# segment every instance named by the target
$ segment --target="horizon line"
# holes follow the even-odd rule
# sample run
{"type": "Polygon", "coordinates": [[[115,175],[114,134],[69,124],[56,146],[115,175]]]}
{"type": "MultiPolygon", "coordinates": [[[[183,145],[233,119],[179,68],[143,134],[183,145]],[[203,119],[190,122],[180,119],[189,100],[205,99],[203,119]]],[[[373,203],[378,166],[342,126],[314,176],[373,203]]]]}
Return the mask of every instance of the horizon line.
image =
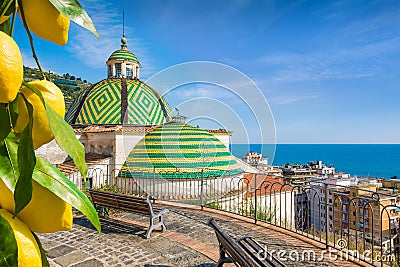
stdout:
{"type": "Polygon", "coordinates": [[[274,144],[266,143],[231,143],[231,145],[400,145],[400,143],[278,143],[274,144]]]}

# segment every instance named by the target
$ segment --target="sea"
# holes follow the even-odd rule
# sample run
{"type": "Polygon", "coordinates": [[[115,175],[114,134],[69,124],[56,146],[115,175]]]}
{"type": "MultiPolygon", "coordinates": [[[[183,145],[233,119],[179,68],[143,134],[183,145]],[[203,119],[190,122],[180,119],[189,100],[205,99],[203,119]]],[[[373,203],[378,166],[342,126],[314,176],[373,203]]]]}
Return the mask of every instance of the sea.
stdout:
{"type": "Polygon", "coordinates": [[[264,157],[268,157],[270,164],[279,166],[288,163],[293,163],[306,164],[311,161],[316,161],[320,160],[327,165],[333,165],[337,171],[345,172],[357,177],[369,176],[381,178],[390,178],[396,175],[400,180],[400,144],[278,144],[274,146],[266,144],[232,144],[231,147],[232,154],[241,159],[246,152],[251,151],[262,153],[264,157]]]}

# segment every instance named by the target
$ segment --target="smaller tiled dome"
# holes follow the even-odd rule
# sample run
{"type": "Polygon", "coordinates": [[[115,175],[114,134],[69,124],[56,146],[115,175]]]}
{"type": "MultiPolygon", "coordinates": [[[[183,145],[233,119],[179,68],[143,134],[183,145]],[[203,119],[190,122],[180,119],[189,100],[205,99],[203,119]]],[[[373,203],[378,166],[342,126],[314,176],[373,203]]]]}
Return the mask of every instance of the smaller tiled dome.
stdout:
{"type": "Polygon", "coordinates": [[[154,170],[159,177],[168,178],[196,178],[240,174],[242,170],[230,152],[221,141],[212,134],[200,128],[194,127],[186,124],[171,122],[158,127],[148,134],[140,141],[136,145],[130,153],[119,175],[121,177],[138,177],[143,176],[146,172],[150,177],[154,170]]]}
{"type": "Polygon", "coordinates": [[[121,49],[114,51],[110,56],[106,62],[108,70],[108,78],[124,78],[139,79],[139,69],[142,67],[137,58],[132,52],[127,49],[127,40],[124,36],[121,40],[121,49]]]}
{"type": "Polygon", "coordinates": [[[109,60],[123,60],[130,61],[134,62],[139,63],[139,62],[136,56],[130,51],[126,49],[121,49],[114,51],[108,59],[109,60]]]}

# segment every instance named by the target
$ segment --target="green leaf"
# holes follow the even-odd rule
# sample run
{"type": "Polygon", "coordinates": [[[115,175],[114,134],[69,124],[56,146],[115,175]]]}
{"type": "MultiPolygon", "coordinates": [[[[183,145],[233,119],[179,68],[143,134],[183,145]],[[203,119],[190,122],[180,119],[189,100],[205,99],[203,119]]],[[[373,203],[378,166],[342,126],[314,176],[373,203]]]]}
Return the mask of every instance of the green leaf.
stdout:
{"type": "Polygon", "coordinates": [[[10,16],[15,10],[15,4],[13,4],[14,0],[2,0],[0,6],[0,16],[4,14],[6,16],[10,16]]]}
{"type": "MultiPolygon", "coordinates": [[[[83,192],[78,189],[74,183],[73,183],[62,173],[54,166],[46,160],[40,158],[36,158],[36,163],[32,178],[41,185],[47,188],[59,197],[83,213],[91,222],[98,231],[101,232],[100,224],[97,213],[91,202],[83,192]]],[[[0,142],[0,175],[3,179],[3,181],[10,190],[14,192],[19,174],[17,157],[18,143],[14,133],[11,132],[9,136],[5,140],[0,142]]]]}
{"type": "Polygon", "coordinates": [[[11,132],[12,126],[16,124],[16,121],[18,117],[18,95],[12,102],[8,103],[0,103],[0,141],[4,140],[8,135],[11,132]]]}
{"type": "Polygon", "coordinates": [[[46,160],[39,158],[38,157],[33,175],[33,179],[41,185],[47,188],[54,193],[59,197],[77,209],[85,215],[91,222],[94,227],[100,232],[101,230],[99,219],[96,211],[91,202],[83,192],[79,190],[73,182],[72,182],[62,173],[54,166],[46,160]]]}
{"type": "Polygon", "coordinates": [[[15,186],[17,182],[19,176],[18,161],[17,155],[18,147],[18,142],[14,133],[12,131],[5,140],[0,142],[0,176],[3,180],[3,181],[10,190],[14,191],[15,186]]]}
{"type": "Polygon", "coordinates": [[[8,104],[8,108],[9,116],[10,116],[12,125],[15,125],[18,117],[18,105],[19,97],[17,96],[13,101],[8,104]]]}
{"type": "Polygon", "coordinates": [[[46,252],[43,248],[39,238],[37,236],[34,232],[31,232],[35,239],[39,247],[41,254],[42,263],[42,267],[50,267],[50,265],[48,261],[46,256],[46,252]]]}
{"type": "Polygon", "coordinates": [[[87,170],[88,170],[85,159],[85,153],[84,146],[79,141],[76,137],[74,132],[71,126],[65,122],[63,118],[58,114],[50,107],[46,104],[40,91],[34,86],[25,82],[22,84],[31,90],[38,95],[43,104],[45,105],[47,118],[52,132],[58,145],[72,158],[75,164],[85,180],[86,178],[87,170]]]}
{"type": "Polygon", "coordinates": [[[28,109],[29,119],[29,123],[25,128],[20,136],[20,142],[17,153],[18,157],[18,163],[20,176],[19,177],[16,184],[14,194],[15,207],[15,211],[14,216],[17,216],[20,211],[29,203],[32,197],[32,176],[36,161],[33,144],[32,138],[33,116],[33,107],[27,100],[23,94],[22,96],[28,109]]]}
{"type": "Polygon", "coordinates": [[[86,12],[82,7],[77,0],[50,0],[50,1],[62,14],[76,23],[81,26],[92,32],[98,39],[100,37],[99,36],[91,19],[86,12]]]}
{"type": "Polygon", "coordinates": [[[11,24],[9,18],[8,20],[1,24],[0,25],[0,31],[7,33],[9,36],[11,33],[11,24]]]}
{"type": "Polygon", "coordinates": [[[0,239],[0,266],[18,266],[18,249],[17,242],[15,238],[14,233],[12,228],[6,219],[1,215],[0,216],[0,234],[1,232],[0,239]]]}
{"type": "Polygon", "coordinates": [[[73,160],[78,169],[84,178],[86,180],[86,175],[88,170],[85,159],[85,150],[83,145],[79,141],[76,137],[74,132],[71,126],[66,123],[60,115],[56,113],[53,109],[46,104],[46,112],[50,127],[52,132],[55,137],[57,143],[73,160]]]}
{"type": "Polygon", "coordinates": [[[8,104],[6,103],[0,103],[0,141],[3,141],[8,135],[11,131],[11,127],[9,115],[8,110],[8,104]]]}

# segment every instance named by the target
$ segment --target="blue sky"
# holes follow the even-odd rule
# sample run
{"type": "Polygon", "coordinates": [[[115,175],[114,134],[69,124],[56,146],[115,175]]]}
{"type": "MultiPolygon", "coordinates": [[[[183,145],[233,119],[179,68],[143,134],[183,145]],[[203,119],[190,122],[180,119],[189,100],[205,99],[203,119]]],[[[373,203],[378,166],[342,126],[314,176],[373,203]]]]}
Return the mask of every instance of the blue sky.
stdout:
{"type": "MultiPolygon", "coordinates": [[[[80,2],[92,18],[101,36],[100,40],[72,23],[69,43],[63,47],[35,38],[38,55],[44,67],[61,74],[68,72],[94,83],[106,77],[105,61],[112,52],[119,48],[121,35],[121,12],[125,8],[127,47],[138,56],[143,68],[141,78],[145,80],[163,69],[181,63],[195,61],[211,61],[225,64],[237,69],[255,82],[269,103],[275,122],[277,143],[400,143],[400,53],[400,1],[236,1],[105,1],[81,0],[80,2]]],[[[211,96],[222,103],[236,103],[230,93],[211,86],[196,85],[179,88],[166,97],[172,106],[180,106],[181,113],[190,115],[201,114],[201,110],[194,111],[182,104],[189,99],[211,96]]],[[[16,29],[15,37],[20,45],[26,65],[34,66],[28,42],[19,22],[16,29]]],[[[250,142],[258,142],[256,136],[252,137],[257,125],[244,123],[250,142]]],[[[241,121],[250,121],[251,114],[232,104],[241,121]]],[[[203,127],[217,127],[219,124],[200,120],[192,122],[203,127]]],[[[223,126],[239,132],[235,124],[223,123],[223,126]]],[[[241,136],[235,142],[244,142],[241,136]]]]}

